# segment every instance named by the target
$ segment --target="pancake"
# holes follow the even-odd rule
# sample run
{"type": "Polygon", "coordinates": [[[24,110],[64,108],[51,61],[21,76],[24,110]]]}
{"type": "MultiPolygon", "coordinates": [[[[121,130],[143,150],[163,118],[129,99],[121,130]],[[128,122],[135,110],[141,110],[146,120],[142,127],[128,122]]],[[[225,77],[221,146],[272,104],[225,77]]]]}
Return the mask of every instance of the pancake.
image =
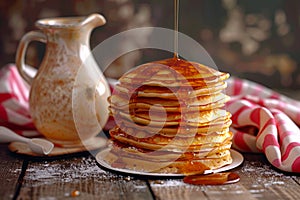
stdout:
{"type": "Polygon", "coordinates": [[[177,132],[171,133],[165,133],[163,129],[154,129],[150,126],[142,126],[138,125],[132,126],[127,126],[121,123],[118,127],[125,132],[135,137],[140,138],[146,138],[155,135],[159,135],[168,138],[172,138],[176,137],[187,138],[198,136],[205,136],[218,134],[221,135],[226,133],[229,132],[229,126],[221,128],[217,127],[209,129],[208,130],[207,132],[197,132],[198,130],[197,129],[191,130],[184,127],[183,130],[177,132]]]}
{"type": "Polygon", "coordinates": [[[118,124],[118,128],[119,126],[122,130],[131,129],[129,128],[135,129],[137,137],[141,137],[143,136],[148,137],[149,135],[158,134],[162,136],[169,137],[173,137],[177,136],[182,137],[192,137],[196,135],[194,134],[201,135],[206,135],[214,133],[215,134],[222,134],[227,131],[229,131],[229,127],[231,124],[231,120],[230,120],[224,124],[217,124],[212,126],[196,127],[176,127],[178,126],[172,127],[155,127],[157,128],[150,126],[143,126],[136,124],[128,123],[124,123],[118,124]]]}
{"type": "Polygon", "coordinates": [[[135,93],[138,97],[146,97],[155,98],[157,97],[165,99],[181,99],[181,97],[187,98],[186,97],[194,98],[198,96],[211,95],[219,93],[227,87],[227,83],[225,82],[220,82],[216,84],[209,87],[183,87],[183,86],[175,88],[172,88],[168,85],[158,87],[144,84],[142,86],[138,87],[132,87],[132,85],[125,85],[117,84],[114,91],[119,92],[126,93],[132,95],[135,93]]]}
{"type": "Polygon", "coordinates": [[[218,156],[229,150],[231,146],[231,142],[229,142],[222,146],[219,146],[211,148],[201,148],[199,151],[195,152],[191,152],[187,151],[183,153],[174,152],[170,151],[163,151],[165,150],[159,151],[154,151],[136,147],[133,147],[130,145],[119,142],[115,140],[109,144],[109,147],[113,149],[110,150],[115,154],[118,154],[119,157],[125,156],[130,157],[140,158],[144,160],[161,161],[168,161],[177,160],[186,161],[198,159],[201,159],[205,157],[208,158],[218,158],[218,156]]]}
{"type": "MultiPolygon", "coordinates": [[[[187,122],[204,123],[216,120],[217,119],[223,118],[229,115],[229,113],[225,110],[221,109],[207,110],[200,110],[191,112],[185,111],[187,112],[165,112],[150,110],[145,111],[141,111],[133,109],[126,110],[126,111],[115,109],[114,108],[111,112],[115,115],[119,115],[123,117],[125,118],[123,119],[130,119],[140,118],[140,120],[144,119],[148,121],[152,120],[152,122],[171,122],[175,121],[180,123],[181,122],[187,122]]],[[[150,123],[144,122],[148,125],[150,123]]]]}
{"type": "Polygon", "coordinates": [[[170,99],[167,101],[158,97],[154,98],[147,98],[143,97],[137,98],[133,101],[130,97],[126,97],[124,94],[114,95],[109,98],[110,107],[116,109],[124,110],[125,111],[133,108],[138,111],[149,110],[150,108],[156,111],[177,112],[182,111],[186,112],[187,111],[210,110],[217,108],[223,107],[230,98],[226,95],[222,93],[218,94],[203,96],[199,96],[194,99],[189,99],[185,101],[179,100],[174,100],[170,99]],[[187,106],[184,105],[189,105],[187,106]]]}
{"type": "Polygon", "coordinates": [[[232,162],[229,149],[232,143],[232,134],[229,130],[231,123],[231,114],[225,110],[224,105],[230,98],[222,92],[227,86],[225,80],[229,77],[228,73],[221,72],[198,63],[173,58],[141,65],[131,70],[122,76],[108,100],[110,104],[109,109],[117,125],[109,131],[111,145],[104,155],[104,160],[112,166],[140,171],[167,173],[182,173],[186,174],[201,173],[207,169],[217,169],[232,162]]]}
{"type": "Polygon", "coordinates": [[[129,127],[134,128],[139,127],[145,131],[149,131],[153,133],[154,132],[167,135],[171,135],[173,136],[177,134],[184,134],[189,135],[187,134],[192,133],[194,136],[194,133],[201,134],[208,134],[212,132],[222,131],[224,128],[228,128],[231,125],[230,112],[228,116],[227,116],[223,119],[219,119],[206,125],[200,126],[192,126],[188,125],[186,126],[160,126],[156,127],[154,126],[147,126],[138,124],[129,120],[119,119],[115,119],[115,122],[116,120],[118,126],[123,127],[129,127]]]}
{"type": "Polygon", "coordinates": [[[120,92],[119,94],[111,96],[109,99],[109,103],[112,105],[119,106],[124,106],[128,104],[141,103],[152,105],[158,104],[163,106],[176,107],[180,106],[183,102],[182,101],[190,106],[195,106],[208,105],[217,102],[221,100],[228,100],[228,96],[222,93],[203,96],[198,96],[194,98],[186,99],[182,100],[178,99],[179,100],[170,99],[167,101],[158,97],[149,98],[141,97],[137,97],[133,99],[127,95],[129,94],[124,94],[120,92]]]}
{"type": "Polygon", "coordinates": [[[209,135],[205,136],[197,135],[191,138],[175,137],[171,139],[168,137],[161,136],[156,134],[154,136],[145,138],[135,137],[125,132],[119,128],[115,128],[110,131],[110,136],[114,139],[123,143],[131,145],[137,147],[152,150],[157,150],[163,148],[167,150],[172,151],[180,152],[192,150],[199,151],[203,148],[208,148],[220,146],[226,143],[232,139],[232,132],[227,132],[224,134],[217,134],[209,135]]]}
{"type": "Polygon", "coordinates": [[[144,172],[163,173],[180,174],[184,174],[186,175],[203,173],[206,170],[210,170],[217,169],[232,162],[232,160],[229,149],[224,152],[224,153],[212,158],[208,157],[204,157],[200,159],[188,160],[182,160],[160,161],[156,161],[160,159],[142,159],[142,157],[137,157],[127,156],[123,154],[116,153],[112,150],[108,150],[102,155],[102,159],[109,163],[112,167],[144,172]]]}
{"type": "Polygon", "coordinates": [[[112,113],[116,119],[117,118],[124,119],[132,121],[138,124],[144,125],[159,126],[157,127],[168,126],[188,126],[186,125],[193,126],[203,126],[210,125],[210,121],[215,121],[226,118],[226,116],[230,115],[230,113],[224,110],[219,109],[219,110],[204,111],[199,113],[195,112],[196,113],[187,113],[175,115],[167,116],[170,119],[163,117],[157,113],[153,113],[152,112],[151,117],[147,114],[143,113],[135,113],[134,115],[127,113],[115,110],[112,110],[112,113]]]}
{"type": "Polygon", "coordinates": [[[165,60],[144,64],[128,72],[122,76],[119,80],[121,84],[139,84],[157,86],[166,86],[170,87],[183,86],[197,86],[206,87],[209,85],[217,83],[226,80],[230,75],[226,73],[223,73],[198,63],[181,60],[169,59],[165,60]]]}

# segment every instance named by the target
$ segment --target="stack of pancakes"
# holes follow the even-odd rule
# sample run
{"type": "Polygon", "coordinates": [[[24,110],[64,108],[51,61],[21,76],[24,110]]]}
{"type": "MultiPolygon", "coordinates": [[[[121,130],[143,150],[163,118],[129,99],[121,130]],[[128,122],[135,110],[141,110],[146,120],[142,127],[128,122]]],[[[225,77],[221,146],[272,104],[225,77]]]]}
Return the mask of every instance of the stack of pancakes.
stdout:
{"type": "Polygon", "coordinates": [[[110,105],[110,113],[115,118],[116,126],[110,130],[111,141],[110,147],[103,159],[113,167],[149,172],[191,174],[200,173],[206,170],[219,168],[232,162],[230,152],[232,133],[228,131],[231,124],[230,113],[224,110],[224,105],[230,98],[221,92],[226,88],[225,80],[229,77],[228,73],[223,73],[198,63],[173,58],[165,60],[148,63],[141,65],[122,76],[112,95],[109,99],[110,105]]]}

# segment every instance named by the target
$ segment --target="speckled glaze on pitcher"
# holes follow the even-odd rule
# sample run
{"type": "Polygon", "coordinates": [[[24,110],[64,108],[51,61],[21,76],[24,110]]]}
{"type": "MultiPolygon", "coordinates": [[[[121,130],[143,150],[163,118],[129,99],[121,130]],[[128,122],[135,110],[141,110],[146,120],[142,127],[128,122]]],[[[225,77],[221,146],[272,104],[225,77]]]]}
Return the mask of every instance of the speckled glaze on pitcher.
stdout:
{"type": "Polygon", "coordinates": [[[110,90],[106,81],[91,53],[89,44],[91,31],[96,27],[105,24],[105,20],[103,16],[98,14],[93,14],[86,17],[69,17],[42,19],[37,21],[36,25],[41,31],[32,31],[23,36],[18,48],[16,58],[16,64],[21,75],[31,86],[30,93],[30,112],[36,127],[40,133],[50,140],[58,144],[65,146],[74,146],[87,142],[99,133],[106,122],[108,118],[108,105],[107,98],[110,94],[110,90]],[[46,51],[43,60],[35,77],[31,77],[26,71],[24,60],[27,47],[31,41],[38,41],[46,43],[46,51]]]}

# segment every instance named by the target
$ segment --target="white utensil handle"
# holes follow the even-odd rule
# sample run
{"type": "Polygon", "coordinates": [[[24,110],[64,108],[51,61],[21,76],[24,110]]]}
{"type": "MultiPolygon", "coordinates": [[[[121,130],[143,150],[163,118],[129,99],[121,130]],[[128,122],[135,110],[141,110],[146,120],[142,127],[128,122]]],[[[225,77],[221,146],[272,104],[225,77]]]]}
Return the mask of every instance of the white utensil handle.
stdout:
{"type": "Polygon", "coordinates": [[[0,143],[7,143],[15,141],[23,142],[25,143],[29,141],[30,140],[19,135],[7,128],[2,126],[0,126],[0,143]]]}

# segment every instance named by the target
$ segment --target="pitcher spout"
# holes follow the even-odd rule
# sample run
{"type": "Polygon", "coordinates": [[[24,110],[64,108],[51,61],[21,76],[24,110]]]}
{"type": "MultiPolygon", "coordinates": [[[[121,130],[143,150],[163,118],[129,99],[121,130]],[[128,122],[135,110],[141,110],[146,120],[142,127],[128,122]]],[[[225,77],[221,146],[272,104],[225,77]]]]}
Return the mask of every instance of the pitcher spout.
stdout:
{"type": "Polygon", "coordinates": [[[96,27],[104,25],[106,22],[105,18],[102,15],[98,14],[92,14],[88,16],[81,22],[81,24],[82,26],[89,25],[93,27],[96,27]]]}

